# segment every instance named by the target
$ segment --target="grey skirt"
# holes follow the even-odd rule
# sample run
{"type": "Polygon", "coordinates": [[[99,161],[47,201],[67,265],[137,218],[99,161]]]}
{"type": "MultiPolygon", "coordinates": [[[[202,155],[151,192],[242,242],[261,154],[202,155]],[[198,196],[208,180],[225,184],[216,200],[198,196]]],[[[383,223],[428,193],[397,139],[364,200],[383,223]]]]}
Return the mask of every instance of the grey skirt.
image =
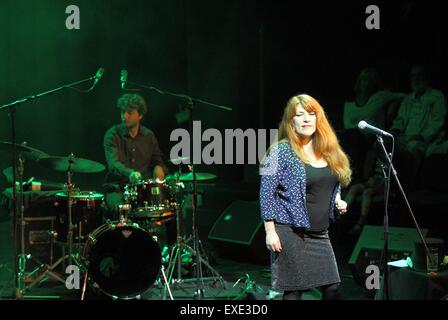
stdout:
{"type": "Polygon", "coordinates": [[[281,243],[282,249],[280,253],[271,253],[271,266],[272,288],[279,291],[307,290],[308,289],[340,282],[339,274],[336,260],[330,240],[327,231],[319,233],[310,233],[293,227],[288,225],[276,224],[275,227],[281,243]]]}

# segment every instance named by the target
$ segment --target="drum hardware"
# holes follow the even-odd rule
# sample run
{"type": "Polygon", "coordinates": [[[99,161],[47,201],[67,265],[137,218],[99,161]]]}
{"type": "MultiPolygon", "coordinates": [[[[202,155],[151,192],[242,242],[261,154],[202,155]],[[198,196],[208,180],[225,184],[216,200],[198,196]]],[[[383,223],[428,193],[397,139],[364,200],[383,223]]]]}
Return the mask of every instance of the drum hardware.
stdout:
{"type": "MultiPolygon", "coordinates": [[[[212,267],[209,263],[207,258],[203,258],[206,254],[201,242],[199,239],[199,245],[197,246],[201,248],[198,255],[196,255],[196,251],[188,244],[189,239],[191,239],[191,235],[189,238],[185,240],[181,237],[178,242],[169,249],[169,261],[167,269],[168,273],[168,283],[173,283],[180,284],[190,282],[195,282],[199,281],[202,283],[206,281],[220,282],[223,288],[227,288],[224,280],[217,270],[212,267]],[[205,265],[205,267],[209,269],[214,276],[208,277],[198,277],[186,279],[182,279],[182,273],[181,269],[182,263],[182,256],[188,255],[195,258],[198,257],[200,263],[205,265]],[[177,278],[173,279],[173,274],[177,263],[177,278]]],[[[162,299],[165,299],[166,294],[165,292],[162,299]]]]}
{"type": "MultiPolygon", "coordinates": [[[[225,283],[223,277],[208,263],[208,259],[204,259],[203,256],[206,256],[205,251],[199,238],[197,232],[197,227],[195,215],[195,210],[197,203],[197,190],[196,183],[193,187],[193,199],[192,203],[193,213],[193,225],[192,229],[193,235],[190,235],[186,240],[185,237],[181,236],[183,227],[181,223],[181,214],[184,201],[181,198],[176,201],[182,205],[177,206],[177,219],[176,228],[177,234],[176,243],[168,249],[168,255],[169,257],[167,270],[168,276],[168,283],[175,283],[179,284],[185,282],[196,281],[197,283],[205,281],[220,281],[225,288],[225,283]],[[194,264],[196,277],[191,279],[182,279],[182,257],[187,255],[196,259],[196,263],[194,264]],[[202,272],[202,264],[211,271],[214,276],[212,277],[203,277],[202,272]],[[173,279],[174,271],[177,264],[177,278],[173,279]],[[192,248],[188,243],[192,238],[195,248],[192,248]]],[[[197,180],[207,180],[215,178],[216,176],[212,174],[202,173],[190,174],[182,174],[179,163],[179,173],[174,175],[177,180],[177,183],[188,182],[195,176],[200,178],[197,180]]],[[[199,283],[195,294],[198,299],[203,299],[203,292],[201,288],[200,290],[199,283]]],[[[165,299],[166,295],[166,290],[163,291],[162,299],[165,299]]],[[[189,167],[194,170],[192,166],[189,167]]]]}
{"type": "Polygon", "coordinates": [[[56,201],[54,205],[58,207],[61,201],[66,201],[66,209],[59,213],[59,219],[63,219],[57,224],[61,229],[52,232],[53,236],[58,239],[58,243],[62,245],[63,253],[62,257],[52,264],[41,264],[38,270],[33,271],[33,275],[38,272],[43,271],[27,288],[30,288],[46,280],[48,276],[57,280],[65,284],[65,279],[54,270],[61,264],[65,267],[66,260],[69,266],[75,264],[80,270],[85,270],[84,264],[78,259],[79,254],[74,250],[74,239],[77,239],[77,247],[80,248],[85,236],[88,232],[89,224],[85,225],[86,220],[85,212],[79,213],[79,204],[81,204],[81,209],[90,210],[90,212],[97,207],[97,202],[103,200],[103,195],[92,192],[81,192],[72,182],[72,177],[75,172],[96,172],[100,169],[102,165],[98,165],[92,161],[83,159],[76,159],[72,152],[68,157],[43,157],[41,164],[61,172],[66,163],[67,183],[66,181],[64,191],[56,194],[56,201]],[[75,206],[75,213],[78,213],[76,224],[73,223],[73,207],[75,206]],[[68,212],[67,219],[63,212],[68,212]],[[67,246],[68,252],[64,253],[67,246]],[[78,235],[75,237],[75,229],[78,235]]]}
{"type": "MultiPolygon", "coordinates": [[[[104,206],[104,195],[91,191],[81,191],[72,189],[72,222],[74,225],[74,230],[76,235],[74,239],[78,244],[82,243],[87,235],[102,224],[102,213],[104,206]]],[[[56,228],[59,232],[58,240],[62,242],[67,242],[67,210],[68,192],[60,192],[55,195],[56,199],[53,205],[57,208],[58,214],[58,223],[56,228]]]]}
{"type": "Polygon", "coordinates": [[[173,185],[165,180],[163,181],[151,179],[147,179],[124,185],[123,200],[124,204],[129,205],[130,209],[127,216],[131,219],[140,220],[157,220],[162,218],[173,217],[175,215],[173,211],[177,206],[174,196],[179,186],[177,185],[173,185]]]}
{"type": "MultiPolygon", "coordinates": [[[[23,185],[24,161],[19,153],[17,170],[19,177],[19,200],[20,222],[20,252],[18,260],[18,286],[16,289],[16,298],[22,298],[24,293],[23,289],[26,289],[24,285],[25,273],[27,260],[30,256],[25,254],[25,225],[26,223],[24,219],[24,208],[23,185]],[[17,292],[18,289],[21,292],[17,292]]],[[[14,193],[16,193],[16,187],[14,184],[13,187],[14,193]]],[[[17,221],[14,225],[16,226],[17,221]]],[[[16,231],[15,227],[14,234],[16,231]]]]}
{"type": "MultiPolygon", "coordinates": [[[[39,268],[28,274],[28,278],[36,277],[27,288],[29,289],[38,284],[51,278],[55,279],[61,283],[65,283],[64,277],[55,271],[58,266],[66,261],[70,264],[75,264],[84,273],[84,281],[81,299],[84,299],[87,284],[92,277],[88,269],[89,261],[84,259],[84,256],[76,252],[80,252],[74,249],[74,239],[78,239],[79,248],[84,240],[94,245],[98,243],[98,239],[94,237],[96,229],[86,235],[86,227],[82,222],[77,226],[74,222],[76,219],[76,206],[81,203],[83,208],[91,210],[98,207],[96,200],[102,200],[102,195],[91,192],[84,192],[79,190],[72,182],[73,173],[76,172],[71,166],[72,161],[69,159],[75,159],[73,153],[68,157],[67,180],[65,187],[65,192],[60,192],[56,194],[59,206],[61,200],[67,201],[67,205],[68,219],[65,219],[63,224],[68,224],[67,242],[64,246],[68,246],[68,253],[64,255],[53,264],[48,264],[40,263],[39,268]]],[[[175,195],[179,194],[179,190],[184,187],[178,178],[175,184],[171,182],[165,190],[169,190],[172,194],[167,198],[171,200],[161,204],[167,204],[158,207],[148,215],[144,216],[155,220],[155,223],[163,221],[163,218],[170,218],[176,215],[171,212],[182,208],[176,204],[179,203],[175,199],[170,198],[173,194],[175,195]],[[167,209],[172,210],[167,212],[167,209]]],[[[128,218],[133,207],[129,204],[125,204],[120,207],[119,223],[108,223],[111,230],[124,227],[139,228],[139,225],[128,218]]],[[[167,290],[171,299],[173,299],[170,287],[171,282],[167,277],[165,267],[162,263],[159,270],[161,273],[160,278],[163,279],[163,296],[165,299],[167,290]]],[[[181,244],[178,251],[179,263],[183,255],[194,256],[194,250],[186,244],[190,239],[185,240],[181,238],[177,240],[181,244]]],[[[150,193],[154,197],[159,197],[164,193],[157,189],[167,181],[157,181],[159,185],[154,189],[143,189],[146,190],[155,190],[150,193]]],[[[57,230],[48,231],[50,238],[60,239],[64,234],[63,230],[57,230]]],[[[112,298],[130,299],[136,297],[134,293],[124,296],[111,294],[112,298]]],[[[123,238],[128,238],[132,235],[125,231],[121,233],[123,238]]],[[[100,290],[103,288],[94,282],[91,286],[100,290]]],[[[35,234],[36,242],[43,235],[35,234]]],[[[200,257],[201,262],[207,265],[207,261],[200,257]]],[[[171,279],[174,270],[171,263],[171,279]]],[[[174,257],[174,253],[171,249],[169,255],[174,257]]],[[[78,170],[84,170],[82,166],[80,168],[78,161],[78,170]]],[[[179,236],[180,226],[177,226],[179,236]]],[[[25,185],[19,183],[18,187],[25,185]]],[[[157,237],[152,239],[157,242],[157,237]]],[[[33,257],[27,255],[28,259],[33,257]]],[[[201,281],[206,280],[204,277],[201,281]]],[[[143,209],[146,210],[148,206],[143,209]]]]}
{"type": "MultiPolygon", "coordinates": [[[[55,217],[24,217],[25,224],[29,224],[34,221],[39,222],[50,222],[49,230],[30,230],[28,234],[28,241],[30,245],[40,245],[50,243],[50,264],[54,263],[53,262],[53,246],[57,235],[54,229],[54,223],[55,217]]],[[[26,256],[27,260],[32,260],[38,265],[35,269],[25,275],[25,283],[29,283],[26,287],[27,290],[31,289],[32,287],[41,282],[48,280],[44,277],[48,275],[51,278],[60,282],[65,283],[65,280],[57,273],[49,270],[49,264],[41,262],[41,260],[29,253],[26,256]]]]}
{"type": "MultiPolygon", "coordinates": [[[[17,145],[13,143],[0,142],[0,151],[8,150],[13,152],[14,166],[4,172],[8,180],[12,183],[13,205],[13,235],[16,255],[15,262],[15,270],[14,274],[15,280],[15,287],[14,296],[16,299],[35,298],[39,297],[25,295],[34,285],[42,280],[47,275],[59,281],[63,280],[57,273],[51,272],[47,272],[48,265],[44,263],[25,250],[25,228],[30,218],[25,218],[24,213],[25,208],[24,199],[24,188],[27,183],[23,181],[25,166],[25,158],[36,161],[41,157],[47,156],[47,154],[39,150],[26,146],[26,144],[17,145]],[[30,272],[26,272],[27,265],[30,260],[36,263],[37,267],[30,272]],[[34,278],[41,270],[46,270],[39,276],[34,278]]],[[[48,232],[35,232],[31,234],[32,238],[30,240],[37,242],[41,241],[46,238],[52,241],[53,229],[48,232]]],[[[49,296],[46,298],[57,298],[59,297],[49,296]]]]}
{"type": "Polygon", "coordinates": [[[68,207],[68,234],[67,238],[68,244],[68,264],[71,265],[72,263],[72,256],[73,248],[72,250],[73,242],[73,229],[74,227],[72,221],[72,210],[73,202],[71,196],[72,198],[72,186],[73,188],[72,180],[73,170],[72,166],[74,162],[74,158],[75,158],[73,153],[71,153],[68,158],[67,169],[67,183],[68,207]]]}
{"type": "MultiPolygon", "coordinates": [[[[14,254],[14,287],[13,298],[22,300],[24,292],[23,282],[26,262],[26,256],[24,250],[24,239],[23,232],[24,226],[23,215],[24,207],[23,202],[23,163],[18,155],[18,151],[23,152],[26,148],[16,144],[16,111],[17,107],[35,99],[58,92],[64,89],[70,88],[74,88],[79,85],[95,80],[91,88],[87,92],[91,91],[102,76],[104,69],[100,68],[95,76],[60,86],[56,88],[35,94],[29,95],[9,103],[0,106],[0,111],[8,110],[11,121],[11,142],[8,147],[11,152],[8,153],[11,157],[13,176],[12,186],[13,186],[13,219],[14,254]],[[17,180],[16,171],[19,171],[20,195],[20,200],[18,200],[16,185],[17,180]],[[17,248],[17,228],[19,222],[20,224],[20,249],[17,248]],[[22,162],[21,164],[17,162],[22,162]]],[[[29,150],[25,150],[27,153],[29,150]]]]}
{"type": "Polygon", "coordinates": [[[45,264],[41,264],[41,266],[33,271],[29,276],[34,276],[34,273],[36,273],[40,271],[43,271],[40,275],[33,280],[27,287],[27,289],[31,289],[34,286],[48,280],[47,276],[48,276],[64,284],[66,283],[66,280],[58,273],[54,271],[63,261],[67,257],[61,257],[61,258],[51,265],[45,264]]]}
{"type": "Polygon", "coordinates": [[[85,271],[84,276],[83,288],[82,289],[81,296],[80,300],[84,300],[84,298],[87,287],[88,271],[85,271]]]}
{"type": "MultiPolygon", "coordinates": [[[[67,258],[70,266],[72,264],[73,252],[73,240],[75,227],[73,223],[73,206],[78,200],[87,199],[87,206],[91,205],[90,197],[85,197],[85,195],[80,193],[79,189],[75,189],[74,185],[72,182],[72,177],[74,173],[97,173],[104,170],[105,166],[95,161],[76,157],[72,152],[68,157],[51,156],[47,156],[39,158],[39,164],[43,166],[58,171],[67,173],[66,192],[65,197],[67,200],[67,205],[68,221],[65,222],[68,226],[67,239],[68,253],[65,258],[67,258]]],[[[78,231],[82,234],[82,225],[80,225],[78,231]]],[[[82,237],[79,233],[78,240],[80,243],[82,237]]]]}
{"type": "MultiPolygon", "coordinates": [[[[45,265],[43,268],[44,272],[42,273],[31,283],[30,288],[38,283],[46,280],[46,276],[48,275],[65,284],[64,278],[54,271],[59,265],[68,261],[68,265],[73,265],[73,263],[81,270],[83,270],[83,266],[77,258],[77,256],[74,252],[73,247],[73,243],[74,227],[72,213],[72,208],[78,197],[80,192],[79,190],[75,188],[72,182],[72,176],[74,172],[72,165],[75,161],[75,157],[72,152],[67,159],[68,168],[66,168],[67,178],[66,186],[67,206],[68,217],[67,221],[63,221],[68,225],[67,243],[62,245],[64,249],[66,245],[68,249],[68,254],[65,254],[54,263],[50,265],[45,265]]],[[[52,163],[52,164],[59,165],[58,161],[52,163]]],[[[61,165],[55,170],[61,170],[61,165]]],[[[79,161],[77,170],[83,170],[79,168],[79,161]]],[[[79,236],[78,238],[79,242],[81,239],[79,236]]],[[[60,198],[63,194],[59,194],[60,198]]],[[[52,159],[53,157],[46,158],[52,159]]],[[[65,161],[65,159],[61,161],[65,161]]]]}
{"type": "Polygon", "coordinates": [[[132,206],[129,204],[122,204],[120,205],[119,206],[119,216],[118,218],[120,223],[125,223],[129,218],[129,214],[132,209],[132,206]]]}

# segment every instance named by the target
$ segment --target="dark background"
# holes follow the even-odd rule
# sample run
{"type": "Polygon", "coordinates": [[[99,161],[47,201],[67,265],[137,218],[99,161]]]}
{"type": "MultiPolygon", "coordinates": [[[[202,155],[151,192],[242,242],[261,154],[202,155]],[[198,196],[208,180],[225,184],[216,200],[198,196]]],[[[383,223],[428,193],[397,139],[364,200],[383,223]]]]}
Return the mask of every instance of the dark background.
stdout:
{"type": "MultiPolygon", "coordinates": [[[[94,91],[86,94],[67,89],[17,107],[17,140],[53,155],[65,156],[72,152],[77,156],[105,163],[102,144],[105,131],[120,120],[116,102],[121,93],[119,78],[121,69],[128,69],[130,81],[147,84],[233,108],[232,113],[197,104],[194,119],[202,121],[202,128],[276,128],[287,99],[296,93],[307,92],[321,101],[336,129],[342,128],[342,102],[352,97],[355,79],[362,67],[373,66],[379,67],[388,88],[409,93],[408,73],[412,62],[424,62],[432,68],[435,87],[447,92],[446,74],[448,53],[445,45],[448,13],[443,1],[390,1],[386,2],[346,1],[208,1],[171,0],[167,1],[96,1],[2,0],[0,4],[0,104],[94,75],[99,67],[105,67],[105,74],[94,91]],[[380,7],[381,30],[367,30],[365,8],[372,3],[380,7]],[[65,9],[70,3],[80,7],[81,30],[67,30],[65,9]]],[[[169,141],[171,131],[186,124],[178,124],[175,117],[186,101],[147,91],[141,92],[149,104],[149,115],[143,122],[157,134],[162,149],[167,157],[174,143],[169,141]]],[[[218,175],[217,183],[236,182],[249,179],[247,165],[200,165],[198,171],[213,172],[218,175]]],[[[75,182],[81,187],[99,190],[105,173],[75,175],[75,182]]],[[[66,177],[28,162],[27,174],[61,181],[66,177]]],[[[9,114],[4,110],[0,115],[0,140],[10,141],[9,114]]],[[[0,163],[2,169],[10,164],[9,156],[2,152],[0,163]]]]}
{"type": "MultiPolygon", "coordinates": [[[[94,75],[100,66],[105,68],[105,74],[94,90],[89,93],[66,90],[17,106],[17,140],[56,156],[66,156],[70,153],[105,164],[103,149],[103,136],[107,129],[121,120],[115,102],[123,92],[120,87],[120,69],[129,70],[129,80],[188,95],[232,108],[234,112],[227,112],[200,104],[195,106],[194,119],[202,121],[202,129],[217,128],[222,132],[226,128],[277,128],[286,102],[292,95],[303,92],[309,93],[321,102],[336,130],[342,129],[343,102],[353,98],[353,85],[361,69],[371,66],[380,68],[386,88],[409,93],[409,68],[415,62],[427,64],[432,72],[434,87],[448,93],[447,7],[444,1],[347,1],[225,0],[221,1],[189,0],[0,0],[0,105],[94,75]],[[372,3],[380,7],[381,30],[366,30],[366,7],[372,3]],[[65,8],[73,3],[80,8],[81,30],[67,30],[65,8]]],[[[254,245],[239,252],[245,261],[260,257],[267,258],[258,207],[258,178],[256,165],[223,165],[197,166],[199,172],[217,173],[217,179],[200,186],[198,220],[200,239],[205,240],[210,229],[227,208],[234,214],[236,225],[227,235],[231,238],[258,231],[254,245]],[[251,200],[247,207],[239,207],[235,200],[251,200]]],[[[174,143],[169,141],[171,131],[188,124],[176,122],[176,116],[185,106],[185,101],[150,91],[142,91],[150,110],[143,123],[156,133],[161,147],[167,158],[174,143]]],[[[446,220],[446,190],[436,193],[429,189],[426,198],[417,193],[410,201],[421,227],[440,229],[446,239],[446,231],[442,222],[446,220]]],[[[0,267],[9,265],[11,270],[2,269],[0,276],[11,284],[14,252],[10,238],[10,221],[7,210],[1,213],[0,267]]],[[[347,263],[356,240],[344,238],[346,225],[338,222],[332,240],[343,277],[350,272],[347,263]]],[[[25,168],[25,176],[64,182],[66,174],[41,167],[28,159],[25,168]]],[[[101,192],[105,172],[94,174],[75,174],[73,180],[80,189],[101,192]]],[[[391,206],[391,225],[413,226],[401,197],[395,197],[391,206]]],[[[7,110],[0,111],[0,141],[9,141],[11,128],[7,110]]],[[[231,261],[224,268],[231,279],[251,270],[231,261]]],[[[383,202],[381,198],[371,210],[375,213],[369,224],[382,224],[383,202]]],[[[446,184],[437,169],[446,167],[446,158],[442,158],[428,179],[437,180],[445,188],[446,184]]],[[[361,291],[345,279],[343,283],[346,296],[358,299],[361,291]]],[[[0,171],[11,165],[11,155],[0,151],[0,171]]],[[[237,255],[224,240],[220,254],[237,255]]],[[[47,216],[53,213],[40,206],[36,204],[36,212],[47,216]]],[[[269,282],[265,275],[257,269],[259,283],[269,282]]],[[[187,208],[184,222],[191,225],[191,209],[187,208]]],[[[214,250],[204,240],[209,258],[214,256],[214,250]]],[[[5,187],[5,178],[0,173],[0,191],[5,187]]],[[[355,208],[349,217],[357,218],[355,208]]]]}

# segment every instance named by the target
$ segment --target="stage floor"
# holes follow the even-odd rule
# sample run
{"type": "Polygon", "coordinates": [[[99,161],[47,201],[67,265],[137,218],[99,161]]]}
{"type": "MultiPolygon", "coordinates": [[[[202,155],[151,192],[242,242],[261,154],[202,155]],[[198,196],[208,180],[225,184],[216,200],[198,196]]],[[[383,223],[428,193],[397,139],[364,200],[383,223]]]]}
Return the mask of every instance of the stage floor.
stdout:
{"type": "MultiPolygon", "coordinates": [[[[270,276],[268,266],[251,263],[245,263],[240,261],[214,256],[213,268],[222,276],[224,282],[206,280],[198,286],[203,288],[204,299],[211,300],[246,300],[255,299],[259,300],[272,299],[276,300],[281,299],[281,293],[270,290],[270,276]]],[[[348,267],[348,261],[354,244],[350,242],[344,242],[338,241],[334,246],[338,262],[342,282],[340,289],[342,300],[372,300],[371,292],[356,283],[348,267]]],[[[13,248],[10,242],[10,228],[9,221],[1,221],[0,226],[0,299],[11,299],[14,291],[14,281],[13,272],[14,268],[13,257],[13,248]]],[[[53,299],[76,300],[81,298],[81,290],[68,290],[63,283],[51,280],[35,286],[27,292],[26,296],[36,297],[36,299],[53,299]]],[[[192,276],[187,274],[182,279],[180,283],[171,284],[170,289],[174,300],[186,300],[193,299],[198,285],[192,276]]],[[[156,282],[148,291],[140,296],[140,300],[154,300],[171,299],[167,291],[164,298],[162,287],[156,282]]],[[[306,300],[317,300],[322,297],[318,289],[306,292],[302,297],[306,300]]],[[[106,296],[95,294],[90,288],[85,293],[84,300],[111,299],[106,296]]],[[[212,276],[209,270],[203,267],[204,271],[204,277],[212,276]]]]}

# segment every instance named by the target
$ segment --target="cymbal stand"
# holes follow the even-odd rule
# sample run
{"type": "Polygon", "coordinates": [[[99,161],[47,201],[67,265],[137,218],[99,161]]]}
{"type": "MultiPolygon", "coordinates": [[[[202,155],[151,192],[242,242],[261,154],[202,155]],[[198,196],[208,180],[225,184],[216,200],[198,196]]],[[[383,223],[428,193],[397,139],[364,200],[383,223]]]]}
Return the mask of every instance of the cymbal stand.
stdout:
{"type": "MultiPolygon", "coordinates": [[[[175,191],[176,199],[176,203],[180,203],[176,208],[176,243],[172,247],[168,249],[168,254],[170,258],[167,270],[169,276],[169,280],[171,280],[174,269],[172,266],[173,261],[177,261],[178,271],[178,278],[176,279],[181,279],[181,255],[179,251],[182,247],[184,243],[183,238],[184,225],[183,224],[183,209],[183,195],[176,189],[175,191]],[[172,269],[170,273],[170,269],[172,269]]],[[[175,183],[176,188],[179,186],[181,185],[179,178],[182,175],[181,164],[180,162],[178,165],[178,172],[174,173],[176,178],[175,183]]]]}
{"type": "MultiPolygon", "coordinates": [[[[24,200],[23,180],[24,170],[24,161],[20,153],[18,159],[17,171],[18,175],[19,197],[19,209],[20,217],[19,215],[20,233],[20,252],[18,256],[18,268],[17,279],[16,298],[21,299],[25,299],[40,298],[37,296],[28,296],[24,294],[42,280],[46,274],[48,274],[55,279],[64,283],[66,282],[57,274],[48,270],[36,278],[28,285],[26,285],[26,279],[30,279],[40,271],[48,267],[49,266],[35,258],[30,254],[25,254],[25,229],[26,223],[24,215],[24,207],[25,209],[24,200]],[[31,259],[40,264],[34,270],[28,273],[26,271],[27,261],[31,259]]],[[[47,296],[44,298],[59,298],[55,296],[47,296]]],[[[14,189],[18,188],[14,185],[14,189]]]]}
{"type": "Polygon", "coordinates": [[[170,300],[174,300],[170,287],[169,282],[166,276],[165,271],[164,265],[162,263],[161,267],[161,271],[164,281],[165,284],[163,288],[164,288],[164,290],[162,296],[163,298],[161,299],[165,300],[166,295],[166,291],[167,289],[170,296],[170,300]]]}
{"type": "MultiPolygon", "coordinates": [[[[16,298],[23,298],[23,295],[25,287],[24,281],[25,277],[26,263],[29,255],[25,255],[25,225],[26,225],[24,217],[24,204],[23,187],[23,183],[24,161],[19,153],[17,169],[19,178],[19,196],[20,226],[20,252],[18,256],[18,264],[17,285],[16,298]]],[[[13,189],[16,191],[17,186],[13,184],[13,189]]],[[[15,222],[15,226],[18,224],[15,222]]],[[[15,167],[13,169],[15,172],[15,167]]]]}
{"type": "MultiPolygon", "coordinates": [[[[175,281],[177,284],[189,281],[195,281],[196,283],[195,299],[204,299],[203,286],[203,282],[207,280],[220,281],[224,289],[226,285],[223,277],[209,264],[207,260],[202,257],[200,248],[205,256],[205,252],[199,239],[197,230],[196,211],[196,201],[195,196],[197,193],[197,189],[194,185],[192,202],[193,216],[193,223],[192,227],[193,237],[193,248],[187,244],[191,236],[186,239],[182,236],[180,220],[183,206],[183,195],[181,201],[177,201],[182,204],[177,207],[177,242],[168,250],[170,258],[167,269],[168,273],[168,283],[175,281]],[[182,255],[186,252],[195,257],[195,278],[191,279],[182,279],[181,268],[182,255]],[[207,278],[203,278],[202,264],[203,264],[215,275],[207,278]],[[173,281],[172,277],[177,263],[177,278],[173,281]]],[[[163,293],[163,300],[166,296],[166,292],[163,293]]],[[[193,166],[190,167],[194,170],[193,166]]]]}
{"type": "Polygon", "coordinates": [[[201,301],[204,297],[203,286],[203,282],[201,288],[201,280],[203,276],[202,269],[199,252],[199,237],[198,233],[196,212],[197,196],[197,187],[196,174],[193,163],[191,166],[193,175],[193,188],[192,211],[192,223],[193,241],[193,245],[194,255],[196,259],[195,271],[196,277],[196,283],[197,287],[194,296],[194,298],[201,301]]]}
{"type": "Polygon", "coordinates": [[[73,230],[74,228],[72,220],[72,208],[73,204],[72,193],[73,189],[72,180],[73,171],[72,173],[72,165],[74,162],[74,155],[72,152],[69,156],[69,163],[67,171],[67,184],[68,206],[68,233],[67,237],[68,247],[68,264],[71,265],[72,263],[73,241],[73,230]]]}
{"type": "MultiPolygon", "coordinates": [[[[171,297],[169,286],[170,282],[171,283],[174,271],[176,265],[177,263],[177,281],[181,281],[181,261],[182,251],[184,243],[182,235],[183,231],[182,212],[182,208],[183,196],[178,197],[180,193],[175,190],[175,194],[177,198],[175,203],[181,203],[176,208],[176,243],[169,248],[167,252],[169,258],[167,270],[168,278],[167,280],[165,276],[165,284],[163,288],[162,299],[165,300],[166,296],[166,289],[168,288],[171,297]]],[[[181,174],[181,162],[177,165],[179,166],[178,173],[175,173],[176,178],[175,183],[176,187],[180,185],[179,178],[181,174]]]]}

